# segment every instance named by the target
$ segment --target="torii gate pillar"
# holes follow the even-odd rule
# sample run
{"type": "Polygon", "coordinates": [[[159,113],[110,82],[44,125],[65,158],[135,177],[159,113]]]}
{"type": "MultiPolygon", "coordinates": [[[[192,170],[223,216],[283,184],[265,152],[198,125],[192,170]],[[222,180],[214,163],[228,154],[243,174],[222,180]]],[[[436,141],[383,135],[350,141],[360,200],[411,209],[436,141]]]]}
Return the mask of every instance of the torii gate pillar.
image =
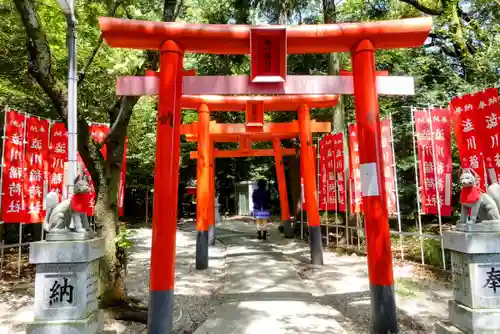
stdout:
{"type": "Polygon", "coordinates": [[[200,270],[208,268],[208,252],[209,236],[208,231],[209,227],[209,223],[211,216],[209,211],[214,209],[210,207],[212,193],[211,190],[211,171],[210,166],[212,162],[211,151],[212,153],[209,129],[210,114],[207,105],[201,105],[198,111],[199,124],[198,141],[197,179],[196,228],[197,235],[196,244],[196,269],[200,270]]]}
{"type": "Polygon", "coordinates": [[[384,177],[382,173],[383,169],[383,158],[381,140],[380,116],[375,81],[375,61],[373,44],[368,40],[363,40],[354,47],[351,52],[353,72],[355,109],[360,149],[360,161],[362,193],[365,218],[365,225],[369,276],[371,296],[373,333],[377,334],[398,332],[393,284],[392,257],[384,177]]]}
{"type": "Polygon", "coordinates": [[[173,41],[167,40],[160,46],[160,92],[159,96],[156,147],[156,159],[154,183],[155,191],[153,206],[152,240],[150,278],[150,294],[148,312],[148,333],[153,334],[169,333],[172,328],[173,297],[174,293],[177,215],[180,141],[181,106],[183,61],[184,51],[173,41]]]}
{"type": "Polygon", "coordinates": [[[315,159],[313,151],[311,128],[310,111],[307,105],[300,105],[298,112],[298,117],[300,129],[300,164],[302,168],[304,181],[304,194],[306,205],[310,244],[311,260],[311,264],[323,265],[322,237],[321,232],[320,220],[316,190],[315,159]]]}
{"type": "Polygon", "coordinates": [[[293,238],[294,234],[290,219],[290,214],[286,184],[286,179],[285,175],[284,166],[283,155],[281,151],[281,142],[279,138],[273,140],[274,159],[275,157],[276,174],[278,186],[280,203],[281,213],[281,220],[282,220],[284,236],[287,238],[293,238]]]}

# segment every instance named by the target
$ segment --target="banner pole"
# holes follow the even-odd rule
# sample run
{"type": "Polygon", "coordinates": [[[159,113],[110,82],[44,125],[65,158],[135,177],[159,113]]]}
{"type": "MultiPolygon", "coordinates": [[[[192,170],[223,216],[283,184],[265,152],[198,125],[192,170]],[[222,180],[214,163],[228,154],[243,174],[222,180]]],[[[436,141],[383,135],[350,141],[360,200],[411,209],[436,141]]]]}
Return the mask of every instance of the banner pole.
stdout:
{"type": "MultiPolygon", "coordinates": [[[[43,203],[42,207],[46,210],[45,200],[45,196],[48,194],[49,190],[48,171],[48,167],[50,163],[50,151],[51,129],[54,123],[50,120],[48,120],[48,131],[46,163],[44,167],[44,185],[42,203],[43,203]]],[[[41,238],[40,242],[44,240],[44,227],[43,222],[42,220],[41,231],[41,238]]],[[[45,214],[47,214],[46,212],[45,210],[45,214]]]]}
{"type": "MultiPolygon", "coordinates": [[[[29,116],[29,115],[24,113],[24,121],[23,150],[23,169],[26,173],[27,169],[27,166],[25,166],[26,160],[26,147],[28,143],[26,136],[27,134],[27,120],[29,116]]],[[[22,276],[21,275],[21,264],[22,250],[23,228],[24,223],[21,222],[19,226],[19,235],[18,256],[18,277],[22,276]]],[[[22,210],[26,210],[25,206],[24,193],[23,191],[23,195],[21,200],[22,206],[22,210]]]]}
{"type": "Polygon", "coordinates": [[[22,248],[22,242],[23,224],[25,223],[20,223],[19,226],[19,235],[18,254],[18,277],[22,276],[21,275],[21,266],[22,248]]]}
{"type": "Polygon", "coordinates": [[[3,270],[4,252],[4,244],[3,235],[2,237],[1,243],[0,256],[0,278],[4,279],[3,278],[3,270]]]}
{"type": "Polygon", "coordinates": [[[301,197],[300,201],[301,215],[300,221],[301,235],[301,240],[304,240],[303,230],[304,230],[303,224],[304,224],[303,218],[304,212],[304,204],[303,195],[304,197],[303,191],[304,193],[303,180],[301,183],[301,197]]]}
{"type": "MultiPolygon", "coordinates": [[[[5,161],[4,156],[5,158],[5,142],[7,138],[6,135],[6,129],[7,117],[8,107],[7,105],[4,109],[4,122],[3,126],[2,145],[2,151],[1,164],[0,181],[0,185],[3,185],[4,169],[5,161]]],[[[0,209],[4,209],[2,207],[3,191],[0,191],[0,209]]],[[[0,224],[3,224],[3,221],[0,221],[0,224]]],[[[3,240],[3,234],[2,236],[2,242],[3,240]]],[[[3,252],[3,247],[2,250],[3,252]]]]}
{"type": "MultiPolygon", "coordinates": [[[[317,192],[318,206],[318,210],[319,210],[321,206],[320,199],[320,140],[319,133],[317,137],[316,154],[316,163],[317,183],[317,192]]],[[[320,219],[320,229],[322,224],[320,219]]]]}
{"type": "MultiPolygon", "coordinates": [[[[335,209],[335,218],[336,238],[336,247],[340,246],[339,245],[339,234],[338,213],[338,207],[339,209],[338,201],[338,197],[337,193],[338,187],[337,177],[336,168],[336,155],[335,148],[333,153],[334,159],[334,164],[333,162],[334,168],[334,189],[335,209]]],[[[335,140],[334,143],[335,145],[335,140]]]]}
{"type": "Polygon", "coordinates": [[[347,173],[346,172],[346,153],[344,149],[347,141],[347,137],[343,131],[342,132],[342,151],[343,155],[342,158],[343,164],[342,173],[343,177],[344,193],[344,200],[345,204],[344,205],[345,209],[344,213],[345,217],[345,235],[347,247],[350,247],[349,236],[350,236],[348,222],[348,217],[349,205],[347,189],[348,189],[347,183],[348,175],[349,177],[348,170],[348,166],[347,169],[347,173]],[[347,177],[346,179],[346,173],[347,177]]]}
{"type": "Polygon", "coordinates": [[[399,200],[398,183],[396,163],[395,154],[394,141],[393,128],[392,117],[392,113],[389,114],[390,133],[391,137],[392,159],[393,168],[394,176],[394,180],[395,190],[394,188],[395,195],[397,214],[399,234],[399,241],[400,247],[401,259],[404,260],[403,240],[402,229],[400,209],[399,200]]]}
{"type": "MultiPolygon", "coordinates": [[[[8,106],[5,106],[4,111],[3,109],[4,115],[3,133],[2,138],[2,150],[0,178],[0,186],[3,185],[4,167],[5,145],[6,137],[5,133],[6,129],[8,106]]],[[[1,247],[0,269],[0,278],[3,278],[3,271],[4,249],[4,237],[3,228],[0,230],[2,231],[2,235],[0,236],[1,240],[1,244],[2,248],[1,247]]],[[[2,207],[3,191],[0,190],[0,210],[3,209],[2,207]]],[[[4,225],[3,221],[0,221],[0,224],[4,225]]]]}
{"type": "MultiPolygon", "coordinates": [[[[325,160],[325,162],[323,170],[323,172],[325,175],[326,183],[325,204],[325,212],[324,217],[326,217],[326,247],[329,247],[329,222],[328,211],[329,193],[329,189],[328,184],[329,186],[328,180],[327,167],[326,169],[327,164],[326,155],[325,160]]],[[[325,138],[324,136],[323,139],[325,138]]]]}
{"type": "Polygon", "coordinates": [[[422,233],[421,211],[420,202],[420,197],[419,176],[416,147],[415,138],[416,140],[415,120],[414,111],[415,111],[413,107],[411,107],[412,125],[412,133],[413,149],[414,161],[415,177],[417,200],[417,210],[419,230],[419,234],[421,253],[421,260],[422,264],[425,264],[424,253],[424,249],[422,233]]]}
{"type": "Polygon", "coordinates": [[[429,118],[429,122],[431,135],[431,141],[432,153],[434,176],[434,182],[436,190],[437,203],[438,219],[440,234],[441,239],[440,240],[443,265],[443,269],[446,270],[446,263],[444,247],[443,239],[442,234],[442,226],[441,207],[441,203],[439,190],[437,177],[438,177],[436,165],[435,145],[433,128],[432,123],[432,115],[431,110],[432,106],[429,104],[427,112],[429,118]]]}

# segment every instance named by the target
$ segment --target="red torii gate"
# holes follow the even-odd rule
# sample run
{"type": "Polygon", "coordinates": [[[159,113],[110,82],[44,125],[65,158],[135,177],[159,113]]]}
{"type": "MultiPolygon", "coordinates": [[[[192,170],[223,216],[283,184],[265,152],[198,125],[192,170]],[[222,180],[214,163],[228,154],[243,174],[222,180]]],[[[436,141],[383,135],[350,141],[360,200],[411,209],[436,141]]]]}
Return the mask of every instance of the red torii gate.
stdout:
{"type": "MultiPolygon", "coordinates": [[[[206,154],[210,154],[208,165],[212,168],[214,158],[273,156],[275,160],[281,211],[281,219],[284,226],[285,237],[293,237],[290,222],[290,214],[284,169],[283,156],[296,154],[295,149],[286,149],[281,147],[281,139],[296,138],[299,134],[299,123],[295,121],[284,123],[261,123],[260,132],[255,131],[256,123],[248,122],[244,124],[221,124],[214,122],[207,124],[201,123],[207,121],[200,116],[200,121],[182,125],[180,133],[186,135],[187,141],[197,141],[204,136],[205,127],[208,128],[210,139],[209,144],[211,149],[214,142],[239,142],[239,149],[233,150],[220,150],[214,149],[209,152],[203,153],[204,144],[199,140],[198,150],[190,153],[191,158],[206,157],[206,154]],[[251,142],[268,141],[272,142],[273,149],[251,149],[251,142]]],[[[323,132],[327,133],[331,132],[331,124],[327,122],[319,123],[311,120],[311,133],[323,132]]],[[[213,244],[213,221],[210,213],[208,233],[209,237],[209,244],[213,244]]],[[[276,96],[274,101],[265,97],[276,109],[280,109],[280,97],[276,96]]],[[[208,267],[208,255],[202,263],[201,259],[197,268],[202,269],[208,267]]],[[[333,106],[337,103],[337,99],[331,99],[330,102],[322,102],[322,106],[333,106]]],[[[204,99],[200,108],[200,113],[209,109],[204,99]]],[[[205,163],[198,159],[198,169],[205,168],[205,163]]],[[[201,206],[206,205],[201,194],[200,197],[201,201],[197,200],[197,204],[201,206]]],[[[290,105],[289,111],[299,107],[299,105],[290,105]]],[[[205,227],[201,222],[198,229],[203,231],[205,227]]],[[[203,189],[205,183],[200,183],[198,189],[203,189]]],[[[197,222],[203,221],[203,217],[197,217],[197,222]]],[[[204,253],[197,253],[197,257],[203,257],[204,253]]],[[[211,184],[208,188],[210,192],[214,190],[211,184]]],[[[215,196],[211,193],[207,196],[211,199],[215,196]]],[[[251,98],[252,102],[259,99],[251,98]]],[[[209,182],[213,183],[213,176],[209,182]]],[[[211,211],[212,204],[208,204],[211,211]]],[[[319,96],[311,96],[315,99],[319,96]]],[[[233,98],[227,98],[228,102],[233,98]]],[[[247,103],[242,99],[238,100],[247,103]]],[[[328,96],[323,97],[328,100],[328,96]]]]}
{"type": "MultiPolygon", "coordinates": [[[[148,329],[149,333],[168,333],[172,327],[172,319],[178,174],[180,139],[181,98],[183,93],[190,95],[217,94],[237,95],[246,94],[355,94],[356,118],[360,148],[362,190],[368,251],[368,268],[372,298],[373,328],[375,333],[397,332],[396,309],[393,290],[392,258],[383,175],[378,94],[413,94],[413,81],[388,77],[376,77],[374,53],[378,49],[417,47],[423,44],[432,26],[432,18],[426,18],[358,23],[290,26],[272,26],[222,25],[152,22],[106,18],[100,18],[99,22],[104,38],[111,47],[160,50],[160,76],[143,79],[145,86],[154,82],[159,96],[155,177],[155,189],[148,329]],[[251,76],[217,77],[182,77],[183,52],[223,54],[252,54],[251,76]],[[327,53],[332,52],[350,52],[352,59],[353,76],[292,76],[286,77],[286,55],[297,53],[327,53]]],[[[311,236],[315,236],[319,227],[314,168],[304,168],[305,193],[311,236]]],[[[298,112],[301,133],[309,133],[301,146],[301,156],[310,163],[313,155],[310,133],[309,107],[302,105],[298,112]]]]}

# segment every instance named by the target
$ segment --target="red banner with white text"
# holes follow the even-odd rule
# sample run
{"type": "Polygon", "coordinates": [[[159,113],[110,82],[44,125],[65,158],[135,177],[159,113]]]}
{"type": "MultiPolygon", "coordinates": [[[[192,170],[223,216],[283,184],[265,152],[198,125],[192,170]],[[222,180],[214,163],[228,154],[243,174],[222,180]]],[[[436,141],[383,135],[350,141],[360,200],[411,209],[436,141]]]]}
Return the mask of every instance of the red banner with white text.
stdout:
{"type": "Polygon", "coordinates": [[[440,206],[440,212],[442,216],[451,216],[452,210],[451,200],[452,196],[452,166],[450,113],[448,109],[436,108],[429,110],[422,110],[414,112],[418,151],[420,182],[420,192],[422,207],[422,214],[438,214],[438,198],[440,206]]]}
{"type": "MultiPolygon", "coordinates": [[[[102,143],[109,131],[109,126],[106,124],[91,124],[89,127],[89,131],[92,139],[98,143],[102,143]]],[[[90,204],[87,215],[92,217],[94,214],[94,210],[96,198],[95,186],[93,180],[92,180],[89,172],[85,169],[85,173],[88,177],[91,190],[91,195],[90,204]]],[[[105,161],[107,158],[107,152],[106,145],[102,145],[101,152],[105,161]]]]}
{"type": "Polygon", "coordinates": [[[381,120],[381,135],[382,147],[383,159],[384,173],[385,185],[387,200],[387,204],[388,214],[394,216],[398,214],[397,210],[396,191],[396,182],[397,182],[394,163],[393,148],[392,126],[392,122],[390,118],[381,120]]]}
{"type": "Polygon", "coordinates": [[[359,144],[357,134],[356,124],[350,124],[348,128],[349,134],[349,155],[350,159],[349,168],[349,177],[351,188],[351,195],[350,200],[351,212],[356,213],[362,213],[362,197],[361,188],[360,167],[360,163],[359,144]]]}
{"type": "MultiPolygon", "coordinates": [[[[126,167],[126,157],[128,141],[127,136],[125,139],[123,157],[121,168],[120,179],[118,187],[118,214],[123,217],[124,211],[124,201],[125,189],[126,167]]],[[[92,138],[95,142],[100,143],[104,140],[110,129],[107,124],[91,124],[89,128],[90,133],[92,138]]],[[[92,214],[89,213],[89,215],[93,215],[93,209],[95,202],[95,192],[93,183],[92,182],[91,208],[92,214]]],[[[107,150],[106,145],[102,145],[101,152],[105,160],[107,159],[107,150]]]]}
{"type": "Polygon", "coordinates": [[[3,168],[2,201],[1,205],[2,221],[6,223],[11,223],[24,222],[26,217],[23,202],[23,186],[25,177],[24,168],[24,161],[25,116],[15,111],[7,111],[5,117],[4,147],[3,154],[4,164],[3,168]]]}
{"type": "Polygon", "coordinates": [[[500,106],[498,103],[498,88],[491,88],[477,94],[477,109],[483,124],[484,133],[483,144],[485,149],[483,152],[489,181],[488,184],[494,183],[500,181],[500,132],[499,120],[500,116],[500,106]]]}
{"type": "Polygon", "coordinates": [[[26,175],[24,186],[24,203],[26,214],[26,223],[35,223],[43,221],[45,213],[43,209],[45,175],[46,175],[48,165],[49,143],[49,121],[30,116],[26,122],[26,142],[25,153],[26,175]]]}
{"type": "Polygon", "coordinates": [[[462,168],[470,168],[475,172],[480,188],[484,191],[486,182],[485,175],[484,160],[485,144],[485,127],[481,115],[477,109],[479,105],[479,100],[477,95],[467,95],[452,99],[450,104],[452,115],[452,120],[454,124],[454,130],[462,168]]]}
{"type": "Polygon", "coordinates": [[[65,164],[68,160],[67,143],[67,131],[64,123],[60,122],[55,122],[50,129],[50,139],[48,172],[48,192],[58,192],[61,201],[62,198],[64,185],[64,168],[65,164]]]}
{"type": "Polygon", "coordinates": [[[343,133],[338,133],[333,135],[334,158],[335,164],[335,174],[336,184],[338,192],[337,191],[338,212],[346,212],[346,192],[344,172],[344,153],[343,155],[344,144],[343,133]]]}
{"type": "Polygon", "coordinates": [[[320,162],[321,166],[320,175],[320,201],[319,205],[321,210],[326,211],[334,211],[337,209],[336,202],[336,191],[335,168],[335,154],[334,139],[333,135],[326,135],[321,140],[319,144],[323,146],[323,150],[320,153],[320,162]]]}

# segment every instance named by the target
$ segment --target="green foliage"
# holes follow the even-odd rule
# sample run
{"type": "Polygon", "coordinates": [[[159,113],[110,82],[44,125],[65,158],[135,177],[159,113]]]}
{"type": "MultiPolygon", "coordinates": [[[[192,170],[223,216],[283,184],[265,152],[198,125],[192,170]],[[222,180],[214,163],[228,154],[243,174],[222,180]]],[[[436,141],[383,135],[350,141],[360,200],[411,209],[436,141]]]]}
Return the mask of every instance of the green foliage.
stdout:
{"type": "MultiPolygon", "coordinates": [[[[418,0],[419,4],[434,12],[434,27],[423,47],[412,49],[380,50],[376,54],[376,70],[388,70],[391,75],[408,75],[415,78],[416,95],[407,97],[380,97],[380,107],[382,116],[392,115],[393,121],[400,202],[406,228],[413,224],[416,207],[416,198],[410,106],[447,105],[452,96],[500,85],[500,7],[496,1],[486,0],[457,1],[418,0]]],[[[115,103],[115,79],[117,75],[135,75],[134,71],[143,65],[146,58],[143,51],[111,48],[103,43],[90,67],[85,67],[88,59],[98,44],[100,33],[97,21],[99,16],[107,15],[114,1],[97,2],[90,0],[79,0],[77,8],[78,28],[78,69],[86,68],[86,79],[78,88],[78,112],[90,121],[108,122],[107,110],[115,103]]],[[[54,115],[53,107],[39,86],[28,74],[28,59],[26,49],[26,34],[12,1],[0,0],[0,44],[0,104],[45,117],[54,115]]],[[[320,1],[236,0],[185,0],[180,8],[177,22],[238,24],[277,23],[284,18],[287,24],[323,23],[323,13],[320,1]]],[[[129,145],[127,186],[134,188],[152,188],[156,147],[156,97],[142,97],[136,105],[128,129],[129,145]]],[[[336,17],[338,22],[359,22],[396,19],[421,16],[422,12],[401,0],[344,0],[336,4],[336,17]]],[[[67,69],[66,46],[66,22],[55,1],[36,1],[38,14],[46,31],[53,61],[53,73],[65,83],[67,69]]],[[[234,182],[264,177],[274,180],[274,161],[270,158],[217,159],[216,168],[219,189],[226,189],[227,196],[231,196],[234,182]]],[[[186,54],[184,64],[185,69],[194,68],[201,75],[227,75],[248,74],[250,70],[250,58],[246,55],[200,55],[186,54]]],[[[163,1],[125,0],[118,8],[114,16],[158,21],[162,19],[163,1]]],[[[326,74],[328,70],[328,55],[288,55],[288,74],[326,74]]],[[[189,152],[196,149],[196,143],[188,143],[182,138],[180,181],[185,184],[196,178],[196,161],[189,158],[189,152]]],[[[245,121],[242,113],[212,113],[212,120],[233,123],[245,121]]],[[[295,112],[266,113],[266,122],[286,122],[297,118],[295,112]]],[[[333,113],[331,109],[312,110],[313,118],[320,121],[332,121],[333,113]]],[[[353,98],[348,96],[345,100],[346,122],[353,122],[355,118],[353,98]]],[[[184,110],[182,123],[190,123],[198,120],[196,111],[184,110]]],[[[351,70],[350,55],[340,54],[341,69],[351,70]]],[[[235,148],[235,144],[217,144],[220,149],[235,148]]],[[[453,149],[454,161],[458,161],[455,143],[453,149]]],[[[458,190],[455,184],[454,197],[458,190]]]]}
{"type": "Polygon", "coordinates": [[[130,248],[133,246],[133,242],[130,238],[137,232],[127,229],[125,225],[124,224],[119,227],[119,232],[116,237],[116,244],[118,248],[125,249],[130,248]]]}

